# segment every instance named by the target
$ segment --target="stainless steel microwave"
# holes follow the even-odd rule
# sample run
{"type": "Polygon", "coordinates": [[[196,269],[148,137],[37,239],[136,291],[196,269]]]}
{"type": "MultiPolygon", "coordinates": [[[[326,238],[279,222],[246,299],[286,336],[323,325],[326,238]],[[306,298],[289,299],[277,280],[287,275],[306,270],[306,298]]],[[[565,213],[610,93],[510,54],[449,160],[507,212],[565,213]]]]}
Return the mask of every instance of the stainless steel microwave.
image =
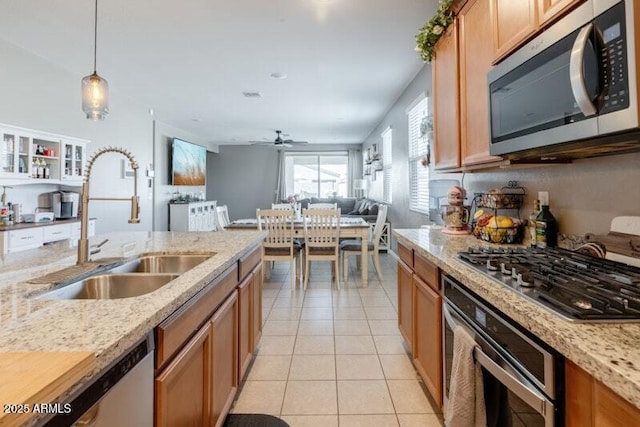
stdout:
{"type": "Polygon", "coordinates": [[[633,16],[640,16],[638,0],[587,0],[572,12],[554,24],[491,70],[488,75],[490,122],[490,154],[513,159],[537,158],[542,159],[590,157],[623,152],[640,151],[640,125],[638,111],[637,62],[639,55],[633,16]]]}

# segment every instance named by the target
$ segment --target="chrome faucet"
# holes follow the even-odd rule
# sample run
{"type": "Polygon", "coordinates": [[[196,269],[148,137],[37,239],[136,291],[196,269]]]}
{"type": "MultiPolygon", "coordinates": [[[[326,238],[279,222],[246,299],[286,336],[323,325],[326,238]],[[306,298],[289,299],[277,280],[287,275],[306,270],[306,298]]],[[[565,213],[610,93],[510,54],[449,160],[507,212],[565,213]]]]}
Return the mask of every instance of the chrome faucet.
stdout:
{"type": "Polygon", "coordinates": [[[114,147],[104,147],[93,154],[87,163],[84,181],[82,186],[81,217],[81,234],[78,243],[78,255],[77,264],[83,264],[88,262],[89,256],[88,233],[88,206],[90,200],[121,201],[131,201],[131,217],[128,222],[132,224],[139,223],[139,198],[137,194],[138,165],[132,154],[128,151],[122,148],[114,147]],[[89,197],[89,184],[91,176],[91,170],[98,157],[109,152],[120,153],[128,159],[134,172],[134,195],[130,198],[117,198],[89,197]]]}

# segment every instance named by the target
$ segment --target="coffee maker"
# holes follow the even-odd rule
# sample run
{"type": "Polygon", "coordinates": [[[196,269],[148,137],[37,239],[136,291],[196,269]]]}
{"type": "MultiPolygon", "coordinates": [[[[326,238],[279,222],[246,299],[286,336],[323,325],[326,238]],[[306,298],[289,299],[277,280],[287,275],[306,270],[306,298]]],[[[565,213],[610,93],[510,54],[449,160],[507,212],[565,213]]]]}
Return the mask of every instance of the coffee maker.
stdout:
{"type": "Polygon", "coordinates": [[[447,199],[449,204],[441,207],[441,216],[445,224],[445,228],[443,229],[443,233],[450,234],[465,235],[471,232],[469,225],[468,226],[470,210],[468,206],[464,206],[465,194],[465,190],[457,186],[449,188],[447,199]]]}
{"type": "Polygon", "coordinates": [[[51,199],[51,204],[55,219],[68,219],[77,218],[78,214],[79,200],[79,193],[67,191],[58,191],[50,193],[51,199]]]}

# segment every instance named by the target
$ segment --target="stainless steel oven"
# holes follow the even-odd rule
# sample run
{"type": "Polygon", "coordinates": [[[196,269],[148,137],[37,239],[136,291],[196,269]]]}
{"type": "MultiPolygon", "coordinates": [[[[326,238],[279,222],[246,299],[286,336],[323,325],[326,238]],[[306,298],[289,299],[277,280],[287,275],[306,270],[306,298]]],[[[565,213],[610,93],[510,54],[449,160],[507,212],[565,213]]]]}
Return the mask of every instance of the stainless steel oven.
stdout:
{"type": "Polygon", "coordinates": [[[511,158],[550,157],[589,157],[619,152],[640,150],[640,131],[636,61],[639,49],[634,19],[638,15],[639,2],[632,0],[587,0],[564,18],[554,24],[491,70],[488,75],[490,120],[490,154],[511,158]]]}
{"type": "Polygon", "coordinates": [[[484,397],[488,426],[540,426],[549,427],[563,425],[564,409],[564,369],[562,356],[533,336],[511,320],[501,315],[492,307],[464,286],[449,276],[443,275],[442,280],[444,297],[443,312],[443,334],[444,338],[443,353],[443,388],[445,396],[444,403],[446,408],[450,387],[453,356],[453,331],[460,326],[464,327],[476,343],[474,350],[474,362],[482,367],[484,387],[484,397]]]}

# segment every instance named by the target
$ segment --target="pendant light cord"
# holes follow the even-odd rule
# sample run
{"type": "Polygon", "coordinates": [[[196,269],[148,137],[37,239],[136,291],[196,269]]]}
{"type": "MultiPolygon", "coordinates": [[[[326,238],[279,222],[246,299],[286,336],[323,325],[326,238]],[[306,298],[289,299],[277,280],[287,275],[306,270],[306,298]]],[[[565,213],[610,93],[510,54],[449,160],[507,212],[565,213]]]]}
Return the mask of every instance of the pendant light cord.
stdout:
{"type": "Polygon", "coordinates": [[[96,65],[97,51],[97,28],[98,0],[95,0],[95,6],[94,27],[94,74],[96,73],[96,69],[97,69],[96,65]]]}

